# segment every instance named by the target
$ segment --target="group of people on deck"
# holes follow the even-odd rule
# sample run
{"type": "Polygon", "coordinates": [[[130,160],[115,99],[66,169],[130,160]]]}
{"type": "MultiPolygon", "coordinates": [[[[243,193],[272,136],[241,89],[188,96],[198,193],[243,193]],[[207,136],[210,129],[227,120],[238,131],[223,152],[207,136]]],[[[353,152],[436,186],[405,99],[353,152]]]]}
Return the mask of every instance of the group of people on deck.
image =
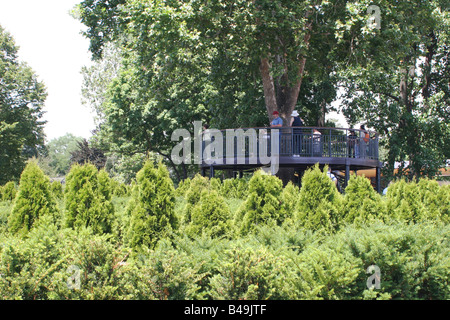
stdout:
{"type": "MultiPolygon", "coordinates": [[[[367,148],[370,137],[369,133],[366,130],[364,125],[360,125],[360,135],[358,136],[355,131],[356,130],[351,129],[348,138],[348,156],[355,158],[364,157],[365,153],[367,152],[367,148]]],[[[300,138],[301,130],[295,128],[304,126],[304,121],[299,115],[298,111],[294,110],[291,114],[290,127],[294,127],[293,132],[293,136],[297,138],[293,142],[294,152],[293,156],[298,157],[300,152],[301,144],[300,138]]],[[[316,129],[313,129],[312,140],[313,138],[313,150],[314,154],[320,153],[320,148],[321,132],[316,129]]],[[[279,115],[279,111],[274,111],[272,115],[273,115],[274,119],[270,123],[271,128],[283,127],[283,119],[279,115]]]]}

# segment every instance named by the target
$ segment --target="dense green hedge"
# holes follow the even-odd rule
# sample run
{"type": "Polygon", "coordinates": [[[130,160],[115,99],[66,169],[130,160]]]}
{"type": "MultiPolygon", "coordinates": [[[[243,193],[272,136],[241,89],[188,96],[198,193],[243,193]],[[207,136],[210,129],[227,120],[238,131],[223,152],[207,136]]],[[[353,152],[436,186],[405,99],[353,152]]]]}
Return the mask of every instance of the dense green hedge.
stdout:
{"type": "Polygon", "coordinates": [[[0,299],[450,299],[450,228],[449,224],[450,188],[440,186],[433,180],[420,180],[416,182],[397,181],[390,186],[386,196],[379,196],[364,177],[352,177],[344,195],[338,193],[324,170],[314,167],[303,176],[301,190],[291,184],[283,187],[277,178],[258,172],[249,180],[211,180],[198,176],[184,182],[175,190],[164,165],[147,163],[140,172],[133,188],[127,186],[116,193],[118,184],[110,180],[106,173],[93,170],[89,165],[74,167],[64,190],[65,198],[57,197],[60,189],[52,184],[32,165],[21,181],[15,199],[0,202],[0,299]],[[43,204],[43,200],[36,201],[36,193],[26,192],[30,181],[41,181],[43,197],[49,189],[55,193],[48,202],[55,214],[36,214],[34,224],[18,233],[9,225],[15,208],[25,202],[43,204]],[[376,264],[380,271],[380,289],[368,288],[368,267],[376,264]],[[99,217],[107,217],[109,228],[101,233],[99,226],[99,217]],[[83,223],[67,223],[68,217],[83,218],[83,223]],[[236,190],[245,190],[245,196],[236,195],[236,190]],[[105,211],[91,207],[110,208],[105,211]]]}

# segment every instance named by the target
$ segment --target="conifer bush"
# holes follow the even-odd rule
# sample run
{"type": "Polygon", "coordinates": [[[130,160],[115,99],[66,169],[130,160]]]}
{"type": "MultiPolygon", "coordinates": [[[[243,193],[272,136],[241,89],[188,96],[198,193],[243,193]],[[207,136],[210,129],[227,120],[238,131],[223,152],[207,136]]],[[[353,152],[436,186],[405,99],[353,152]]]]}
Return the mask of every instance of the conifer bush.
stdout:
{"type": "Polygon", "coordinates": [[[221,192],[222,187],[222,183],[220,179],[218,178],[212,177],[214,178],[210,178],[210,184],[211,190],[213,190],[219,193],[221,192]]]}
{"type": "Polygon", "coordinates": [[[191,221],[192,217],[192,213],[194,208],[200,200],[202,192],[205,190],[210,190],[211,188],[210,183],[208,178],[204,177],[199,174],[196,174],[193,179],[189,183],[189,188],[185,191],[184,196],[186,200],[186,204],[183,211],[183,215],[182,220],[183,226],[187,226],[191,221]]]}
{"type": "Polygon", "coordinates": [[[235,198],[245,200],[248,194],[248,182],[246,179],[242,178],[236,178],[232,179],[227,179],[223,180],[222,184],[222,188],[221,191],[223,196],[229,198],[235,198]]]}
{"type": "Polygon", "coordinates": [[[126,280],[123,287],[123,291],[127,294],[129,299],[156,300],[182,300],[203,299],[207,292],[201,290],[201,284],[206,276],[206,273],[201,271],[203,263],[194,259],[183,251],[176,250],[167,239],[162,239],[153,251],[144,247],[139,254],[128,260],[130,266],[123,269],[123,274],[122,279],[126,280]]]}
{"type": "Polygon", "coordinates": [[[427,220],[440,220],[442,215],[442,209],[440,209],[445,207],[446,203],[442,203],[439,198],[441,186],[440,188],[437,182],[427,179],[422,179],[418,181],[413,181],[407,182],[403,178],[392,183],[389,187],[386,196],[386,203],[387,215],[393,220],[400,220],[414,223],[427,220]]]}
{"type": "Polygon", "coordinates": [[[214,190],[209,191],[207,190],[203,190],[199,200],[192,209],[191,219],[189,224],[185,227],[185,233],[189,236],[193,237],[201,234],[205,234],[212,237],[230,236],[232,226],[231,223],[232,220],[231,213],[222,196],[220,196],[218,192],[214,190]]]}
{"type": "Polygon", "coordinates": [[[111,193],[108,174],[103,171],[99,173],[96,167],[91,164],[83,164],[85,165],[74,164],[66,178],[65,199],[65,225],[71,228],[78,229],[86,227],[92,228],[93,232],[99,234],[106,233],[110,234],[114,216],[114,208],[111,201],[111,193]]]}
{"type": "Polygon", "coordinates": [[[51,184],[51,191],[56,199],[62,199],[64,195],[63,192],[63,188],[61,183],[57,181],[53,181],[51,184]]]}
{"type": "Polygon", "coordinates": [[[441,218],[442,210],[441,210],[445,205],[445,203],[442,203],[439,198],[439,193],[441,188],[436,180],[431,180],[427,178],[421,178],[417,183],[419,193],[418,195],[420,200],[425,208],[425,215],[424,219],[431,220],[437,220],[441,218]]]}
{"type": "Polygon", "coordinates": [[[15,196],[16,196],[17,190],[16,186],[14,182],[10,181],[5,184],[2,189],[2,200],[5,201],[10,201],[14,200],[15,196]]]}
{"type": "Polygon", "coordinates": [[[318,165],[306,170],[302,178],[302,184],[299,197],[299,209],[295,221],[302,227],[316,231],[320,229],[326,232],[334,232],[338,227],[341,220],[342,206],[342,197],[331,178],[327,175],[328,167],[326,166],[321,171],[318,165]]]}
{"type": "Polygon", "coordinates": [[[450,223],[450,185],[444,185],[440,187],[440,188],[437,195],[437,201],[439,204],[440,214],[441,220],[445,222],[446,223],[450,223]]]}
{"type": "Polygon", "coordinates": [[[175,195],[178,196],[184,197],[186,193],[190,186],[191,179],[190,178],[186,178],[188,179],[181,180],[178,185],[175,192],[175,195]]]}
{"type": "Polygon", "coordinates": [[[56,220],[57,209],[55,199],[51,191],[51,184],[49,179],[43,172],[35,162],[29,162],[21,174],[18,192],[15,198],[12,210],[8,220],[8,228],[11,233],[19,233],[25,235],[30,231],[35,223],[43,216],[49,215],[56,220]]]}
{"type": "Polygon", "coordinates": [[[238,233],[242,235],[245,235],[254,230],[256,226],[264,224],[274,225],[278,225],[282,224],[285,218],[285,214],[282,212],[281,197],[283,189],[282,182],[278,177],[266,174],[262,170],[258,170],[249,181],[248,196],[236,213],[235,222],[238,233]]]}
{"type": "Polygon", "coordinates": [[[360,271],[353,284],[353,292],[349,293],[346,299],[354,298],[367,299],[440,299],[447,300],[450,296],[450,262],[448,258],[450,253],[450,244],[448,236],[450,226],[444,224],[424,221],[416,224],[407,224],[403,222],[398,222],[387,225],[380,222],[367,225],[363,228],[347,227],[334,236],[327,239],[324,245],[335,252],[339,252],[344,255],[351,255],[359,260],[357,264],[361,266],[360,271]],[[365,272],[370,265],[375,265],[379,267],[381,274],[380,280],[381,288],[377,290],[371,290],[367,288],[367,280],[370,275],[365,272]]]}
{"type": "Polygon", "coordinates": [[[268,249],[263,247],[238,246],[225,251],[225,256],[218,263],[216,274],[211,277],[209,295],[211,299],[242,300],[295,299],[295,294],[292,284],[296,279],[296,275],[292,272],[287,257],[276,255],[268,249]]]}
{"type": "Polygon", "coordinates": [[[385,207],[380,195],[375,191],[370,182],[371,181],[363,176],[352,175],[349,180],[345,192],[343,203],[343,220],[347,223],[363,224],[365,223],[374,221],[378,219],[383,219],[385,210],[385,207]]]}
{"type": "Polygon", "coordinates": [[[292,220],[298,210],[299,204],[300,195],[300,191],[299,187],[295,185],[290,181],[283,189],[280,197],[281,203],[280,215],[283,215],[282,220],[288,220],[286,219],[292,220]]]}
{"type": "Polygon", "coordinates": [[[27,300],[46,299],[90,299],[90,300],[127,298],[129,293],[122,291],[126,286],[127,277],[122,277],[122,268],[126,268],[123,262],[127,260],[129,253],[119,248],[115,244],[108,240],[108,235],[101,235],[93,234],[91,229],[84,228],[78,231],[69,228],[59,229],[46,215],[40,224],[31,230],[27,238],[11,237],[1,239],[0,258],[0,297],[4,299],[23,299],[27,300]]]}
{"type": "Polygon", "coordinates": [[[142,247],[154,248],[159,240],[170,236],[171,233],[178,228],[178,222],[174,211],[175,205],[175,191],[174,186],[167,169],[161,161],[156,168],[150,161],[147,161],[141,170],[137,173],[137,184],[134,190],[127,209],[130,220],[126,239],[129,246],[137,251],[142,247]]]}

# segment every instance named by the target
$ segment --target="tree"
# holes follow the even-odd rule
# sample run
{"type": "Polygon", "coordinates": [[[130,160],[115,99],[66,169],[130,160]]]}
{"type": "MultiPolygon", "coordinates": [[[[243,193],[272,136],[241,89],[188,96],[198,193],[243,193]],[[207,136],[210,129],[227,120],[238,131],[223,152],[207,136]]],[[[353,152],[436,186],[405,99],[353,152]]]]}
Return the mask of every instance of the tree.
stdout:
{"type": "Polygon", "coordinates": [[[47,94],[43,83],[38,81],[37,77],[30,67],[18,60],[18,49],[11,35],[0,26],[0,141],[0,185],[12,180],[17,180],[24,169],[26,160],[37,155],[44,144],[44,136],[43,127],[45,123],[42,119],[43,112],[42,108],[47,94]]]}
{"type": "Polygon", "coordinates": [[[266,174],[261,170],[256,171],[248,183],[248,194],[247,198],[238,210],[235,219],[235,225],[238,226],[236,231],[240,234],[243,235],[250,233],[255,230],[256,226],[261,225],[281,225],[286,217],[285,213],[282,209],[282,205],[281,200],[283,189],[282,181],[277,177],[266,174]]]}
{"type": "Polygon", "coordinates": [[[58,217],[56,216],[57,210],[55,198],[51,190],[51,184],[49,179],[42,171],[35,162],[31,161],[27,165],[21,175],[18,192],[15,198],[12,210],[8,220],[8,228],[12,233],[26,235],[40,218],[47,215],[51,217],[54,222],[58,217]]]}
{"type": "Polygon", "coordinates": [[[71,154],[76,151],[79,147],[79,143],[83,139],[81,137],[77,137],[69,133],[65,135],[51,140],[46,145],[47,149],[47,153],[46,158],[48,158],[48,165],[54,170],[57,175],[61,176],[65,176],[69,172],[71,163],[71,154]]]}
{"type": "Polygon", "coordinates": [[[317,164],[305,171],[301,181],[301,186],[299,200],[299,207],[295,219],[299,225],[306,228],[314,231],[321,230],[328,232],[334,232],[338,227],[341,220],[342,196],[338,191],[334,183],[327,174],[328,167],[326,166],[321,170],[317,164]]]}
{"type": "Polygon", "coordinates": [[[178,228],[178,222],[174,212],[175,202],[175,190],[166,167],[160,162],[156,168],[150,161],[147,161],[144,166],[137,174],[137,184],[127,209],[127,213],[130,217],[126,240],[129,246],[138,252],[143,247],[154,248],[159,240],[170,236],[171,232],[178,228]]]}
{"type": "Polygon", "coordinates": [[[199,200],[192,209],[190,223],[186,226],[185,231],[186,234],[191,237],[195,237],[204,234],[213,237],[231,237],[231,223],[232,219],[230,211],[222,196],[220,196],[218,192],[214,190],[209,190],[204,189],[201,193],[199,200]]]}
{"type": "Polygon", "coordinates": [[[373,28],[368,22],[372,17],[370,0],[312,1],[260,0],[256,1],[230,1],[226,0],[170,2],[133,0],[127,2],[115,1],[104,4],[92,0],[80,3],[80,20],[87,25],[94,54],[98,55],[109,40],[121,44],[126,64],[110,95],[107,128],[123,146],[142,152],[153,150],[168,158],[167,133],[183,126],[192,132],[192,120],[206,120],[219,128],[268,125],[274,110],[278,110],[286,125],[292,110],[301,104],[300,114],[308,116],[307,123],[324,125],[326,113],[339,85],[344,87],[343,110],[352,125],[362,120],[386,137],[382,141],[389,150],[387,174],[392,174],[395,161],[409,161],[409,175],[434,175],[448,149],[448,124],[445,120],[448,116],[449,87],[448,33],[449,27],[448,8],[444,0],[422,1],[381,1],[376,5],[381,8],[382,20],[381,29],[373,28]],[[421,143],[414,143],[416,131],[421,143]],[[125,113],[130,121],[122,121],[125,113]]]}
{"type": "Polygon", "coordinates": [[[343,221],[350,223],[361,224],[373,222],[377,219],[381,220],[384,218],[385,210],[384,203],[382,200],[380,195],[375,191],[370,182],[370,180],[363,176],[352,175],[349,180],[346,188],[345,189],[345,193],[343,201],[343,221]]]}
{"type": "Polygon", "coordinates": [[[81,164],[90,163],[94,165],[98,170],[104,167],[106,162],[106,157],[104,153],[101,149],[95,147],[91,147],[86,139],[77,142],[78,146],[77,149],[71,152],[71,163],[76,163],[81,164]]]}
{"type": "Polygon", "coordinates": [[[364,121],[382,135],[382,143],[388,150],[384,175],[393,178],[395,162],[402,162],[398,175],[409,177],[434,176],[447,158],[449,123],[450,90],[449,84],[449,37],[450,23],[448,2],[444,1],[378,1],[377,5],[380,10],[381,28],[372,28],[368,26],[367,1],[354,1],[348,6],[345,19],[340,21],[337,33],[339,40],[340,53],[348,57],[342,61],[339,74],[345,93],[343,98],[344,112],[350,123],[364,121]]]}
{"type": "Polygon", "coordinates": [[[111,233],[114,213],[114,207],[111,202],[111,194],[109,178],[107,174],[103,171],[99,173],[97,168],[91,164],[86,164],[82,165],[74,164],[66,178],[65,197],[65,226],[78,230],[84,228],[90,227],[95,234],[111,233]]]}
{"type": "MultiPolygon", "coordinates": [[[[326,55],[335,44],[334,31],[336,18],[344,9],[344,0],[335,4],[319,1],[312,3],[308,1],[231,1],[223,0],[203,2],[196,1],[174,2],[144,1],[115,1],[104,4],[92,1],[83,1],[79,7],[79,18],[88,28],[87,35],[91,41],[94,57],[100,58],[106,43],[112,41],[122,46],[122,70],[110,87],[110,94],[104,110],[106,120],[102,129],[111,135],[110,141],[129,152],[157,152],[170,162],[170,150],[173,146],[166,135],[179,127],[187,128],[192,133],[192,121],[203,120],[217,127],[256,126],[267,126],[274,110],[279,110],[287,125],[292,110],[296,107],[304,73],[315,74],[319,69],[322,82],[329,80],[334,64],[326,55]],[[325,59],[330,67],[323,71],[322,64],[325,59]],[[125,113],[130,121],[122,121],[125,113]]],[[[326,110],[326,105],[333,95],[329,93],[326,98],[320,99],[322,115],[326,110]]],[[[187,168],[182,164],[182,174],[178,173],[176,166],[172,163],[179,177],[186,178],[187,168]]],[[[323,85],[322,93],[334,91],[323,85]]],[[[324,122],[321,115],[315,119],[324,122]]]]}

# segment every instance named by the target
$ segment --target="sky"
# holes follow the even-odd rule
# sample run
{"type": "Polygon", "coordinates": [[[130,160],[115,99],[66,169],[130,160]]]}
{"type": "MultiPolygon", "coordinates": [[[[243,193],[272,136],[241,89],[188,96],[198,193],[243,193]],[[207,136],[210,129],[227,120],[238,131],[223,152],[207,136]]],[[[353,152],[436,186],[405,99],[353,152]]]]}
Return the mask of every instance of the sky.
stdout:
{"type": "Polygon", "coordinates": [[[45,104],[44,112],[46,111],[44,118],[47,122],[44,130],[48,141],[69,133],[86,138],[92,136],[91,131],[95,128],[94,115],[89,107],[82,105],[81,101],[82,67],[91,65],[91,56],[88,50],[90,41],[80,34],[83,28],[82,24],[69,15],[69,11],[82,0],[0,0],[0,25],[10,33],[19,47],[19,60],[26,62],[34,71],[46,86],[48,95],[45,104]]]}

